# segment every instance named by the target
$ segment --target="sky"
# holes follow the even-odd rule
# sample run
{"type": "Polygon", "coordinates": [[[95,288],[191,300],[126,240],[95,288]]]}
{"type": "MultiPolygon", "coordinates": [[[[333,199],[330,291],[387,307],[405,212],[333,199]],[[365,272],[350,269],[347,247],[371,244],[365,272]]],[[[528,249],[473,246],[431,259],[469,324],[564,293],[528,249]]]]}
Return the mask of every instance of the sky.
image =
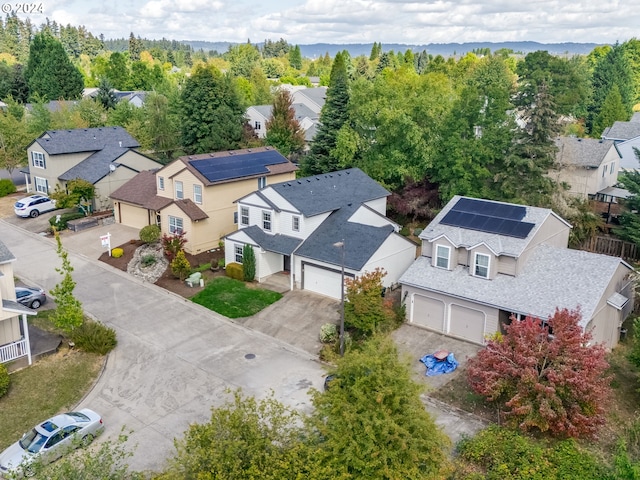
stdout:
{"type": "MultiPolygon", "coordinates": [[[[640,11],[635,0],[440,0],[433,1],[387,0],[130,0],[47,0],[25,4],[41,6],[42,14],[15,13],[22,18],[28,16],[38,26],[47,18],[62,24],[83,25],[95,35],[104,34],[106,39],[129,37],[130,32],[147,39],[194,40],[241,42],[285,39],[292,44],[334,43],[339,44],[374,42],[408,44],[523,41],[547,43],[575,42],[580,43],[613,43],[640,36],[640,11]]],[[[20,4],[0,0],[2,11],[6,12],[20,4]]]]}

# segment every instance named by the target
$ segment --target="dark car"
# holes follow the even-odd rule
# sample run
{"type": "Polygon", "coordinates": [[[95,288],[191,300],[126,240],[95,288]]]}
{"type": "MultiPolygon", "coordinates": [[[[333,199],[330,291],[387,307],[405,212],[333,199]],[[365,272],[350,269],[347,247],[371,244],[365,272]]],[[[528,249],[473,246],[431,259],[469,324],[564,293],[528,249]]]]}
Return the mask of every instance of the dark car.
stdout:
{"type": "Polygon", "coordinates": [[[46,302],[46,295],[43,289],[38,288],[26,287],[16,287],[15,290],[17,301],[22,304],[29,307],[29,308],[36,309],[46,302]]]}

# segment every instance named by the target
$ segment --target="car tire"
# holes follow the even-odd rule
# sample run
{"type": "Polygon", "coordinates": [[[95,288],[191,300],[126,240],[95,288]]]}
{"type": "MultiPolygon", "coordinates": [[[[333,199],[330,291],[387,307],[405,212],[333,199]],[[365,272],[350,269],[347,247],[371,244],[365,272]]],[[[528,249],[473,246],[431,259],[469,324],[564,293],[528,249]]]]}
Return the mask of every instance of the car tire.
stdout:
{"type": "Polygon", "coordinates": [[[32,309],[38,309],[41,305],[42,304],[40,300],[36,299],[31,302],[30,307],[32,309]]]}
{"type": "Polygon", "coordinates": [[[32,209],[29,215],[32,218],[36,218],[38,217],[40,212],[36,209],[32,209]]]}
{"type": "Polygon", "coordinates": [[[94,438],[95,437],[91,434],[87,434],[89,435],[84,436],[81,441],[81,445],[83,448],[86,447],[91,444],[94,438]]]}

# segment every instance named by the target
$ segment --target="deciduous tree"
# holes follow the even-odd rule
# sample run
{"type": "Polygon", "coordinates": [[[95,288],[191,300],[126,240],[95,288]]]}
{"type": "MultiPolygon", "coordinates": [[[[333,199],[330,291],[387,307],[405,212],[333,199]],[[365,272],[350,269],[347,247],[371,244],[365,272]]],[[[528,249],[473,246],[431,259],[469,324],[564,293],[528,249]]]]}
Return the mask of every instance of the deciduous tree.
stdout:
{"type": "Polygon", "coordinates": [[[68,257],[68,252],[63,248],[60,235],[54,231],[57,247],[56,251],[62,262],[61,267],[54,268],[64,278],[49,292],[55,299],[57,309],[52,316],[52,320],[57,327],[69,333],[82,324],[84,319],[83,311],[81,302],[73,294],[76,284],[71,275],[74,270],[68,257]]]}
{"type": "Polygon", "coordinates": [[[288,90],[282,88],[276,95],[273,103],[271,115],[266,124],[267,132],[265,140],[266,144],[273,146],[283,155],[288,157],[292,154],[301,152],[304,147],[304,131],[295,117],[295,112],[292,107],[292,98],[288,90]]]}
{"type": "Polygon", "coordinates": [[[346,279],[346,299],[349,301],[345,303],[345,325],[356,328],[361,333],[367,335],[374,333],[379,330],[380,326],[390,321],[393,317],[393,311],[389,302],[387,302],[383,296],[383,288],[382,279],[386,276],[386,272],[378,268],[371,272],[367,272],[360,276],[354,279],[346,279]]]}
{"type": "Polygon", "coordinates": [[[577,437],[592,436],[605,421],[605,407],[611,392],[606,371],[609,366],[605,358],[605,351],[602,345],[590,345],[591,334],[582,330],[580,311],[558,310],[545,323],[539,319],[528,317],[522,321],[513,320],[506,328],[506,334],[490,341],[468,364],[468,380],[474,391],[502,408],[507,421],[523,430],[536,430],[560,437],[577,437]]]}

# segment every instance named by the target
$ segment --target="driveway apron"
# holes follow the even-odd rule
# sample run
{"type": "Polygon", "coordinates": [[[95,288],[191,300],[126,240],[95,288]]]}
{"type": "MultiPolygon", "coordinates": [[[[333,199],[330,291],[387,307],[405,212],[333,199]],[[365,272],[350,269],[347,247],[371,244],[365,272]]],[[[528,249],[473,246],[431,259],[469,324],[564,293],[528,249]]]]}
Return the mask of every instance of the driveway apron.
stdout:
{"type": "MultiPolygon", "coordinates": [[[[306,413],[312,408],[308,393],[311,387],[321,389],[324,370],[312,355],[276,339],[233,323],[221,316],[151,284],[143,282],[107,265],[70,251],[70,260],[74,268],[73,277],[77,284],[75,292],[87,314],[117,330],[118,346],[109,356],[104,372],[95,386],[78,407],[90,407],[102,414],[105,420],[106,430],[102,438],[115,437],[123,427],[131,432],[129,445],[138,445],[128,463],[135,470],[160,470],[174,451],[173,438],[180,438],[190,423],[206,421],[210,416],[210,409],[230,398],[227,389],[241,388],[245,394],[263,398],[272,391],[276,399],[306,413]]],[[[51,290],[62,277],[54,270],[61,265],[53,241],[0,220],[0,237],[17,259],[14,265],[15,275],[27,282],[51,290]]]]}

